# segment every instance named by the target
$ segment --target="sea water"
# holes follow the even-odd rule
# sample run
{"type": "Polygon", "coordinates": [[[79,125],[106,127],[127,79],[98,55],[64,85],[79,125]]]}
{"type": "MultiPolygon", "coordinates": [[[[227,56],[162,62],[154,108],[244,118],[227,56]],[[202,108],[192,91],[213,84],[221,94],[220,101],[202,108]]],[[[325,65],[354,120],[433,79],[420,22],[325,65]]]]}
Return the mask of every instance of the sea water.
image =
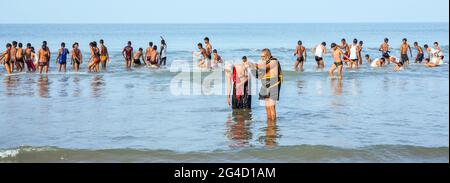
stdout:
{"type": "Polygon", "coordinates": [[[8,76],[2,68],[0,87],[0,162],[449,162],[449,68],[448,64],[449,23],[395,23],[389,24],[212,24],[88,25],[0,25],[0,46],[13,41],[32,43],[35,48],[39,48],[44,40],[48,41],[52,54],[50,74],[21,73],[8,76]],[[233,112],[227,104],[225,84],[217,84],[218,92],[195,94],[196,83],[194,77],[200,75],[200,82],[214,74],[225,75],[222,70],[198,73],[193,67],[192,54],[205,36],[209,37],[213,46],[226,62],[238,62],[243,55],[256,62],[262,48],[270,48],[274,56],[279,59],[284,71],[284,80],[277,108],[278,119],[276,123],[267,123],[264,106],[259,104],[256,85],[252,110],[233,112]],[[329,45],[344,38],[351,42],[355,37],[365,42],[363,53],[375,58],[380,57],[379,46],[386,36],[391,40],[392,54],[398,57],[401,38],[408,38],[411,45],[414,41],[431,45],[438,40],[445,55],[445,63],[438,68],[427,68],[420,64],[412,64],[401,72],[393,72],[393,64],[383,68],[370,68],[366,62],[360,69],[344,69],[343,80],[330,79],[326,71],[332,62],[330,55],[325,56],[325,70],[316,70],[310,48],[324,41],[329,45]],[[75,42],[79,42],[85,58],[89,57],[88,42],[104,39],[111,55],[111,61],[106,72],[86,73],[86,64],[82,64],[80,73],[73,73],[68,64],[68,73],[60,73],[56,71],[55,54],[62,41],[69,47],[75,42]],[[126,69],[121,53],[127,41],[132,41],[135,49],[141,47],[145,49],[151,40],[159,46],[160,36],[164,36],[168,46],[168,66],[158,70],[143,67],[126,69]],[[303,73],[294,71],[295,58],[293,54],[298,40],[302,40],[308,52],[308,58],[303,73]],[[187,94],[174,93],[174,78],[183,78],[190,82],[187,94]],[[179,63],[187,63],[187,69],[179,69],[179,63]]]}

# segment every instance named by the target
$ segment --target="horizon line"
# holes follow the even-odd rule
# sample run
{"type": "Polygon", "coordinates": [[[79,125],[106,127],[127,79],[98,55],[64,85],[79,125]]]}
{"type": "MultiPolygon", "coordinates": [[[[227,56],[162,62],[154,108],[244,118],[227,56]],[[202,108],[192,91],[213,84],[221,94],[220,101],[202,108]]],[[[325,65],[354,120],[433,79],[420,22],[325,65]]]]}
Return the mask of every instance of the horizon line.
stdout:
{"type": "Polygon", "coordinates": [[[158,24],[162,25],[181,24],[212,24],[210,25],[219,24],[399,24],[422,23],[428,24],[437,23],[443,23],[449,24],[449,22],[442,21],[438,21],[430,22],[431,21],[423,22],[420,21],[416,22],[405,21],[403,22],[400,21],[396,22],[75,22],[71,23],[57,22],[0,22],[0,25],[40,25],[38,24],[45,25],[50,25],[55,24],[62,25],[85,24],[100,24],[104,25],[123,24],[158,24]]]}

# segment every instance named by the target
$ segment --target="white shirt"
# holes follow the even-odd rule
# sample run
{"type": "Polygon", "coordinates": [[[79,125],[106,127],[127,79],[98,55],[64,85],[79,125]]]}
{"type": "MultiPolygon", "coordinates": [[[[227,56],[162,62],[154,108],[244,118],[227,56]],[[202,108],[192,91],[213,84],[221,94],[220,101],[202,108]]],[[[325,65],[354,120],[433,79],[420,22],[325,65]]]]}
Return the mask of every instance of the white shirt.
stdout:
{"type": "Polygon", "coordinates": [[[161,58],[165,58],[166,57],[167,45],[161,45],[161,52],[160,56],[161,58]]]}
{"type": "Polygon", "coordinates": [[[357,50],[357,45],[352,45],[350,51],[350,59],[354,60],[358,59],[357,52],[356,54],[357,50]]]}
{"type": "Polygon", "coordinates": [[[323,50],[322,45],[318,45],[316,48],[315,52],[315,56],[322,57],[323,57],[323,50]]]}

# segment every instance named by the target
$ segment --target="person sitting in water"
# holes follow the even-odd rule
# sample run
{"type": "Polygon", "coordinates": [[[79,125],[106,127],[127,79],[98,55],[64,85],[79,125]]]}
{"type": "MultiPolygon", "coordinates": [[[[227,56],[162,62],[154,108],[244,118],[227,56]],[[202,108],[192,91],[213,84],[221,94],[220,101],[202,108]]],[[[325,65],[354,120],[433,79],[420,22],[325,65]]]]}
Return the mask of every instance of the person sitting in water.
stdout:
{"type": "Polygon", "coordinates": [[[329,76],[332,77],[333,77],[334,74],[333,74],[336,69],[338,70],[338,78],[342,78],[342,74],[343,64],[342,57],[343,57],[347,60],[351,60],[346,56],[336,43],[332,43],[331,46],[332,52],[332,56],[334,60],[334,62],[331,66],[329,70],[329,76]]]}
{"type": "Polygon", "coordinates": [[[366,54],[365,57],[366,62],[370,65],[371,65],[372,61],[372,59],[371,59],[369,54],[366,54]]]}
{"type": "Polygon", "coordinates": [[[67,57],[69,53],[69,51],[65,46],[65,42],[61,43],[61,47],[58,51],[58,54],[55,62],[58,66],[59,64],[59,72],[61,72],[63,68],[65,73],[66,71],[66,69],[67,57]]]}
{"type": "Polygon", "coordinates": [[[382,58],[379,58],[373,61],[370,65],[372,67],[382,67],[386,64],[386,60],[383,56],[382,58]]]}
{"type": "Polygon", "coordinates": [[[202,43],[198,43],[198,47],[201,57],[201,58],[197,64],[198,67],[201,68],[209,68],[210,64],[208,58],[207,60],[207,56],[206,49],[204,49],[202,43]]]}
{"type": "Polygon", "coordinates": [[[231,105],[233,109],[251,109],[251,100],[250,77],[249,66],[246,55],[242,59],[242,63],[238,64],[231,65],[230,70],[227,75],[227,79],[228,105],[231,105]],[[232,98],[230,98],[231,92],[232,87],[232,98]]]}
{"type": "Polygon", "coordinates": [[[405,62],[403,62],[396,57],[392,56],[390,56],[388,60],[389,60],[390,63],[394,63],[395,64],[394,69],[395,72],[398,72],[404,69],[404,66],[405,62]]]}
{"type": "Polygon", "coordinates": [[[213,51],[213,59],[214,67],[218,67],[218,65],[223,63],[223,61],[220,55],[218,55],[218,52],[215,48],[213,51]]]}
{"type": "Polygon", "coordinates": [[[143,48],[139,48],[137,52],[136,51],[133,58],[134,60],[133,62],[134,66],[140,66],[141,64],[141,57],[143,61],[144,59],[143,48]]]}

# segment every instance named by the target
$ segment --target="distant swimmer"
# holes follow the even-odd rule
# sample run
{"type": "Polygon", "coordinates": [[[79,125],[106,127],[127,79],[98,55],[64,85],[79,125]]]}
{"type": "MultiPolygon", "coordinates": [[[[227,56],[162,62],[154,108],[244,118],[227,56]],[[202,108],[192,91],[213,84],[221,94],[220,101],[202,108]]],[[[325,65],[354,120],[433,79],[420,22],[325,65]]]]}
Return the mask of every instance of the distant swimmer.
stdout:
{"type": "Polygon", "coordinates": [[[242,59],[242,63],[231,65],[229,69],[230,69],[227,76],[227,92],[228,96],[227,100],[229,106],[232,106],[232,109],[251,109],[251,99],[250,78],[249,64],[245,55],[242,59]]]}
{"type": "Polygon", "coordinates": [[[219,65],[223,63],[222,57],[218,54],[218,52],[215,48],[213,51],[213,67],[217,68],[219,65]]]}
{"type": "Polygon", "coordinates": [[[161,37],[160,55],[159,53],[160,57],[160,65],[164,66],[166,65],[167,57],[166,53],[167,51],[167,45],[165,40],[161,35],[160,39],[161,37]]]}
{"type": "Polygon", "coordinates": [[[78,72],[80,68],[80,66],[83,62],[82,63],[83,58],[82,53],[79,48],[79,45],[76,41],[72,46],[71,61],[73,66],[73,70],[76,72],[78,72]]]}
{"type": "Polygon", "coordinates": [[[410,56],[413,57],[412,55],[412,51],[410,45],[408,43],[406,38],[405,37],[402,41],[402,44],[400,48],[401,55],[401,59],[400,62],[402,62],[402,65],[408,65],[410,61],[407,52],[408,54],[408,50],[409,50],[410,56]]]}
{"type": "Polygon", "coordinates": [[[345,38],[344,38],[342,39],[341,40],[341,45],[339,47],[343,52],[345,56],[346,54],[346,58],[344,58],[345,64],[348,65],[347,63],[349,63],[347,62],[353,63],[349,61],[351,60],[348,60],[348,59],[350,56],[350,47],[347,42],[345,38]]]}
{"type": "Polygon", "coordinates": [[[18,46],[16,54],[16,64],[18,72],[22,72],[25,66],[24,55],[23,45],[22,43],[18,43],[18,46]]]}
{"type": "Polygon", "coordinates": [[[277,117],[276,112],[276,103],[280,97],[281,86],[283,82],[283,75],[280,63],[279,63],[278,59],[274,58],[271,53],[269,49],[266,48],[262,50],[261,57],[261,63],[252,65],[252,68],[256,69],[258,74],[258,78],[261,79],[261,89],[259,95],[259,100],[265,101],[265,105],[267,114],[268,121],[276,121],[277,117]]]}
{"type": "Polygon", "coordinates": [[[145,61],[144,61],[146,65],[150,66],[151,65],[150,63],[151,57],[153,50],[153,42],[149,42],[149,46],[146,50],[145,55],[145,61]]]}
{"type": "Polygon", "coordinates": [[[322,43],[312,48],[312,52],[315,60],[316,60],[317,64],[317,68],[320,69],[324,68],[324,62],[323,58],[324,56],[327,52],[326,46],[326,42],[322,42],[322,43]]]}
{"type": "Polygon", "coordinates": [[[205,59],[207,63],[209,63],[208,67],[207,67],[208,69],[211,65],[212,55],[213,48],[208,37],[206,37],[204,38],[205,46],[206,57],[205,59]]]}
{"type": "Polygon", "coordinates": [[[27,43],[25,51],[24,58],[27,68],[28,71],[31,72],[35,72],[36,70],[36,68],[34,64],[34,58],[36,58],[32,56],[34,56],[34,49],[31,44],[32,43],[27,43]]]}
{"type": "Polygon", "coordinates": [[[298,56],[297,57],[294,68],[296,72],[297,71],[300,70],[302,73],[304,69],[303,68],[305,61],[306,63],[307,55],[306,49],[303,45],[302,40],[298,41],[295,52],[294,51],[294,56],[298,56]],[[298,69],[299,68],[301,69],[298,69]]]}
{"type": "Polygon", "coordinates": [[[150,59],[150,65],[151,67],[155,67],[159,68],[161,66],[158,63],[159,53],[158,55],[157,47],[158,46],[154,45],[152,51],[150,59]]]}
{"type": "Polygon", "coordinates": [[[370,65],[372,64],[372,60],[369,54],[366,54],[365,57],[366,62],[370,65]]]}
{"type": "Polygon", "coordinates": [[[332,43],[331,45],[332,55],[334,62],[331,66],[329,70],[329,75],[330,77],[334,77],[334,72],[337,68],[338,72],[338,78],[342,78],[343,62],[343,58],[348,60],[348,58],[339,47],[336,43],[332,43]]]}
{"type": "Polygon", "coordinates": [[[64,46],[66,46],[64,42],[61,43],[61,47],[58,51],[58,54],[55,62],[58,66],[59,64],[59,72],[61,72],[63,68],[65,73],[66,71],[67,58],[69,54],[69,50],[64,46]]]}
{"type": "Polygon", "coordinates": [[[10,64],[11,62],[11,51],[12,45],[9,43],[6,44],[6,49],[0,56],[0,60],[8,74],[12,74],[12,69],[10,64]]]}
{"type": "Polygon", "coordinates": [[[204,49],[202,43],[198,43],[197,47],[198,47],[200,55],[201,55],[201,58],[197,64],[198,67],[201,68],[209,68],[210,64],[208,62],[207,56],[206,49],[204,49]]]}
{"type": "Polygon", "coordinates": [[[122,54],[124,58],[126,63],[126,67],[129,68],[130,68],[132,64],[133,50],[132,44],[131,41],[128,41],[127,46],[123,48],[122,54]]]}
{"type": "Polygon", "coordinates": [[[90,61],[91,61],[88,67],[88,71],[90,72],[94,71],[95,72],[99,72],[98,67],[97,67],[100,63],[100,50],[97,46],[97,43],[94,41],[89,44],[90,48],[91,58],[90,56],[90,61]]]}
{"type": "MultiPolygon", "coordinates": [[[[387,38],[385,38],[383,43],[381,45],[379,49],[379,50],[382,54],[382,57],[386,59],[387,61],[388,59],[389,61],[390,55],[389,39],[387,38]]],[[[388,61],[388,65],[390,62],[388,61]]]]}
{"type": "Polygon", "coordinates": [[[135,52],[133,59],[133,65],[136,66],[141,66],[141,59],[144,60],[144,57],[143,48],[139,48],[137,52],[135,52]]]}
{"type": "Polygon", "coordinates": [[[101,69],[105,71],[107,66],[107,62],[110,62],[110,58],[108,50],[109,49],[105,46],[104,41],[102,38],[99,42],[100,44],[100,48],[99,46],[100,52],[100,59],[102,67],[103,68],[101,69]]]}
{"type": "Polygon", "coordinates": [[[348,55],[344,53],[344,55],[345,55],[349,58],[350,62],[350,69],[352,69],[354,67],[358,68],[359,66],[359,62],[360,58],[359,53],[360,47],[357,39],[354,39],[352,45],[351,44],[349,55],[348,55]]]}
{"type": "Polygon", "coordinates": [[[419,42],[414,42],[414,46],[417,51],[417,54],[415,60],[416,65],[418,62],[419,64],[422,63],[423,59],[424,61],[424,52],[422,48],[418,43],[419,42]]]}
{"type": "Polygon", "coordinates": [[[369,65],[372,67],[383,67],[386,63],[386,59],[383,57],[376,59],[369,65]]]}
{"type": "Polygon", "coordinates": [[[38,59],[39,57],[38,66],[38,70],[41,75],[43,72],[48,73],[49,64],[50,60],[50,52],[47,46],[45,41],[41,48],[38,52],[38,59]]]}
{"type": "Polygon", "coordinates": [[[363,63],[362,56],[362,52],[364,47],[364,43],[363,41],[359,41],[359,49],[357,50],[359,61],[359,65],[362,65],[363,63]]]}

